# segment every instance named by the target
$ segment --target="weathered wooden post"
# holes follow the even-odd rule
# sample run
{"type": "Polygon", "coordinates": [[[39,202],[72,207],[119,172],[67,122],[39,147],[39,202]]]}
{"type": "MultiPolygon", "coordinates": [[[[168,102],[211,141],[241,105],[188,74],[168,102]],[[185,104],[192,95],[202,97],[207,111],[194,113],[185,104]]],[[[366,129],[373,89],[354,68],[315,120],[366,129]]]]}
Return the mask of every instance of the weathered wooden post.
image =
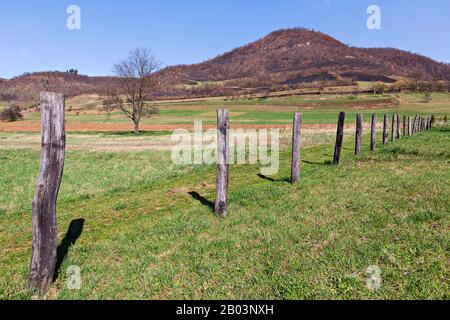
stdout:
{"type": "Polygon", "coordinates": [[[217,111],[217,161],[218,159],[217,170],[216,195],[215,208],[215,212],[221,216],[226,218],[228,211],[228,193],[229,171],[229,161],[230,157],[229,142],[229,136],[228,132],[229,128],[229,123],[228,110],[221,109],[217,111]]]}
{"type": "Polygon", "coordinates": [[[407,135],[407,118],[405,114],[403,117],[403,136],[406,137],[407,135]]]}
{"type": "Polygon", "coordinates": [[[408,136],[411,136],[412,134],[412,120],[411,116],[408,116],[408,136]]]}
{"type": "Polygon", "coordinates": [[[345,112],[340,112],[339,116],[337,132],[336,142],[335,146],[333,164],[337,165],[340,163],[340,159],[343,142],[344,129],[345,121],[345,112]]]}
{"type": "Polygon", "coordinates": [[[41,152],[40,169],[34,197],[32,204],[32,231],[33,235],[32,244],[32,254],[29,272],[29,288],[43,294],[47,292],[54,277],[57,260],[57,248],[58,236],[56,212],[56,204],[64,167],[65,151],[64,98],[62,94],[44,92],[40,94],[41,130],[41,152]]]}
{"type": "Polygon", "coordinates": [[[389,119],[389,115],[385,114],[384,116],[383,133],[383,145],[386,145],[388,142],[388,135],[389,119]]]}
{"type": "Polygon", "coordinates": [[[376,129],[377,123],[377,115],[375,114],[372,115],[371,132],[371,150],[374,151],[376,150],[376,135],[377,127],[376,129]]]}
{"type": "Polygon", "coordinates": [[[417,122],[418,116],[416,115],[414,119],[413,128],[413,135],[416,135],[417,133],[417,122]]]}
{"type": "Polygon", "coordinates": [[[302,117],[302,113],[295,113],[294,116],[293,126],[292,149],[292,158],[291,183],[297,183],[300,178],[300,170],[301,148],[301,131],[302,117]]]}
{"type": "Polygon", "coordinates": [[[397,122],[396,120],[396,130],[397,128],[396,137],[397,139],[401,139],[401,120],[400,115],[397,115],[396,118],[397,122]]]}
{"type": "Polygon", "coordinates": [[[357,114],[356,121],[356,125],[355,144],[355,155],[360,155],[361,153],[362,143],[363,123],[363,119],[362,114],[357,114]]]}
{"type": "Polygon", "coordinates": [[[391,137],[391,141],[394,142],[396,137],[396,130],[397,118],[396,114],[393,114],[392,119],[391,137]]]}

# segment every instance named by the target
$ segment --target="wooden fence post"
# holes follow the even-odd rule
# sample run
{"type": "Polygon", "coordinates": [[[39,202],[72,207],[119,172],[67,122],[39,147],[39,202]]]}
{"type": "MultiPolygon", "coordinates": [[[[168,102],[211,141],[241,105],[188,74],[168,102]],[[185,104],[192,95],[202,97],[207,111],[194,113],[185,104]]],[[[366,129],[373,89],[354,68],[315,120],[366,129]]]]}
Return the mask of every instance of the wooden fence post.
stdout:
{"type": "Polygon", "coordinates": [[[51,283],[54,278],[57,260],[57,250],[58,236],[56,212],[56,204],[64,167],[65,151],[64,98],[62,94],[44,92],[40,94],[41,130],[41,152],[40,169],[34,197],[32,204],[32,231],[33,235],[32,246],[32,254],[29,272],[29,288],[43,294],[47,292],[51,283]]]}
{"type": "Polygon", "coordinates": [[[382,138],[383,145],[386,145],[388,142],[388,135],[389,119],[389,115],[385,114],[384,117],[383,134],[383,140],[382,138]]]}
{"type": "Polygon", "coordinates": [[[376,129],[377,123],[377,115],[375,114],[372,115],[371,133],[371,150],[374,151],[376,150],[376,135],[377,127],[376,129]]]}
{"type": "Polygon", "coordinates": [[[302,117],[302,113],[295,113],[294,116],[293,126],[292,149],[292,157],[291,180],[292,183],[297,183],[300,178],[300,170],[301,148],[301,131],[302,117]]]}
{"type": "Polygon", "coordinates": [[[362,143],[363,123],[363,119],[362,114],[357,114],[356,126],[355,143],[355,155],[360,155],[361,153],[362,143]]]}
{"type": "Polygon", "coordinates": [[[397,139],[401,139],[401,120],[400,115],[397,115],[396,118],[397,122],[396,120],[396,127],[397,125],[396,130],[397,128],[396,133],[396,137],[397,139]]]}
{"type": "Polygon", "coordinates": [[[415,134],[417,134],[419,130],[419,117],[420,116],[416,115],[416,119],[415,130],[415,134]]]}
{"type": "Polygon", "coordinates": [[[230,157],[229,142],[229,136],[228,132],[229,128],[229,123],[228,110],[221,109],[217,111],[217,161],[218,159],[217,170],[216,195],[215,208],[215,212],[221,216],[226,218],[228,211],[228,193],[229,171],[229,161],[230,157]]]}
{"type": "Polygon", "coordinates": [[[396,134],[396,130],[397,118],[396,114],[393,114],[392,119],[391,137],[391,141],[394,142],[395,140],[396,134]]]}
{"type": "Polygon", "coordinates": [[[412,134],[412,120],[411,116],[408,116],[408,136],[411,136],[412,134]]]}
{"type": "Polygon", "coordinates": [[[339,116],[337,132],[336,142],[335,146],[333,164],[338,165],[340,162],[340,158],[343,142],[344,129],[345,121],[345,112],[340,112],[339,116]]]}
{"type": "Polygon", "coordinates": [[[413,135],[416,135],[417,131],[417,117],[418,119],[417,114],[414,119],[413,126],[413,135]]]}
{"type": "Polygon", "coordinates": [[[405,114],[403,117],[403,136],[406,137],[407,135],[407,118],[405,114]]]}

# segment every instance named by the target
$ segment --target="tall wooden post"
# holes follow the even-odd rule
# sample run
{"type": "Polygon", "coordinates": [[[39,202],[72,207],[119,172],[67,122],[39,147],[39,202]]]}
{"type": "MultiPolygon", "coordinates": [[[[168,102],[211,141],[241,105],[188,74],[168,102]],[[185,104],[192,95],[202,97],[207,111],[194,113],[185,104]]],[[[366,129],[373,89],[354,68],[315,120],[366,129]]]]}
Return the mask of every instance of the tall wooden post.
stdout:
{"type": "Polygon", "coordinates": [[[411,116],[408,116],[408,136],[411,136],[412,134],[412,120],[411,116]]]}
{"type": "Polygon", "coordinates": [[[335,146],[333,164],[337,165],[340,163],[340,159],[343,142],[344,129],[345,121],[345,112],[340,112],[339,116],[337,132],[336,142],[335,146]]]}
{"type": "Polygon", "coordinates": [[[372,115],[371,132],[371,150],[374,151],[376,150],[376,135],[377,127],[376,129],[377,123],[377,115],[375,114],[372,115]]]}
{"type": "Polygon", "coordinates": [[[407,135],[407,118],[405,114],[403,117],[403,136],[406,137],[407,135]]]}
{"type": "Polygon", "coordinates": [[[388,142],[388,135],[389,119],[389,115],[385,114],[384,116],[383,133],[383,140],[382,138],[383,145],[386,145],[388,142]]]}
{"type": "Polygon", "coordinates": [[[217,158],[218,162],[217,167],[216,199],[215,204],[215,212],[221,216],[226,218],[228,211],[228,193],[229,171],[229,161],[230,157],[229,142],[229,133],[228,135],[229,123],[228,110],[217,110],[217,158]]]}
{"type": "Polygon", "coordinates": [[[41,154],[40,169],[34,197],[32,204],[32,231],[33,235],[32,244],[32,254],[29,272],[29,288],[43,294],[47,292],[54,277],[55,269],[57,261],[57,248],[58,236],[56,210],[57,199],[63,172],[65,156],[65,136],[64,113],[64,98],[62,94],[44,92],[40,94],[41,106],[40,104],[41,118],[41,154]]]}
{"type": "Polygon", "coordinates": [[[401,138],[401,120],[400,115],[397,115],[396,118],[397,122],[396,120],[396,127],[397,125],[396,130],[397,128],[396,133],[396,138],[399,139],[401,138]]]}
{"type": "Polygon", "coordinates": [[[293,126],[292,147],[292,158],[291,183],[297,183],[300,178],[300,170],[301,148],[301,131],[302,117],[302,113],[295,113],[294,116],[293,126]]]}
{"type": "Polygon", "coordinates": [[[396,137],[396,129],[397,119],[397,115],[395,114],[393,114],[392,119],[391,136],[391,141],[394,142],[396,137]]]}
{"type": "Polygon", "coordinates": [[[360,155],[361,153],[362,143],[363,123],[363,119],[362,114],[357,114],[356,126],[355,145],[355,155],[360,155]]]}
{"type": "Polygon", "coordinates": [[[418,116],[416,115],[414,119],[413,130],[413,135],[416,135],[417,133],[417,128],[418,116]]]}

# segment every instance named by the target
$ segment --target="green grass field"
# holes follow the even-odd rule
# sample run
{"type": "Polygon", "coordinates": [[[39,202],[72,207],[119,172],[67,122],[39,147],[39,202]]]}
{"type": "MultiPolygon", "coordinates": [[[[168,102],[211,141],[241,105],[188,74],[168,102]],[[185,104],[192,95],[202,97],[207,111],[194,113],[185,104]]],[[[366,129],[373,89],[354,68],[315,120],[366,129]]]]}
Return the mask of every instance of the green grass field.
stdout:
{"type": "MultiPolygon", "coordinates": [[[[340,111],[346,111],[348,115],[346,120],[347,124],[353,124],[357,113],[362,113],[367,122],[372,113],[377,113],[380,119],[385,114],[399,113],[404,114],[433,114],[441,118],[449,111],[450,101],[450,94],[433,94],[432,99],[429,103],[423,103],[423,94],[399,94],[373,95],[365,94],[360,96],[352,95],[312,95],[266,98],[265,99],[229,100],[211,99],[207,101],[189,102],[171,102],[157,103],[160,113],[151,117],[142,119],[142,124],[167,125],[190,124],[195,120],[203,120],[204,124],[214,125],[216,120],[215,109],[220,108],[226,108],[230,110],[233,124],[247,124],[251,125],[272,124],[286,125],[292,123],[292,113],[298,111],[304,113],[304,124],[334,124],[336,120],[336,113],[340,111]]],[[[65,119],[70,123],[108,123],[112,124],[123,123],[131,123],[119,111],[109,114],[102,112],[102,104],[99,97],[93,96],[80,97],[70,98],[66,103],[67,114],[65,119]]],[[[40,116],[39,112],[26,115],[25,120],[38,122],[40,116]]]]}
{"type": "MultiPolygon", "coordinates": [[[[355,159],[353,129],[346,130],[342,164],[338,167],[331,165],[336,130],[303,131],[301,184],[290,185],[290,131],[282,132],[280,172],[274,177],[258,177],[259,167],[250,165],[232,166],[230,178],[229,217],[221,220],[211,210],[215,195],[215,166],[174,166],[170,159],[169,132],[148,132],[138,137],[127,133],[72,132],[68,134],[65,170],[58,203],[59,240],[63,245],[74,241],[61,265],[59,276],[44,299],[378,299],[449,299],[449,231],[450,127],[439,124],[432,130],[379,147],[375,154],[369,151],[368,135],[364,136],[364,153],[355,159]],[[81,267],[82,290],[68,290],[66,269],[72,265],[81,267]],[[382,287],[377,291],[368,290],[366,270],[370,265],[381,268],[382,287]],[[70,222],[85,219],[83,230],[76,240],[66,236],[70,222]]],[[[0,133],[0,299],[29,299],[33,294],[27,290],[27,275],[31,250],[31,203],[39,165],[39,133],[0,133]]],[[[336,124],[338,111],[347,107],[329,105],[324,109],[318,105],[306,110],[296,106],[266,114],[264,105],[246,106],[249,114],[242,114],[243,120],[291,123],[292,112],[298,108],[304,112],[305,123],[336,124]]],[[[436,95],[430,103],[424,104],[419,96],[407,96],[399,106],[375,111],[388,112],[435,114],[439,119],[450,110],[449,96],[436,95]]],[[[212,122],[215,110],[205,110],[206,105],[167,107],[165,116],[169,119],[183,116],[188,120],[210,112],[212,122]]],[[[368,116],[374,111],[370,109],[347,109],[349,123],[355,122],[354,113],[362,112],[368,116]]],[[[231,124],[236,120],[239,106],[228,106],[232,113],[231,124]]]]}

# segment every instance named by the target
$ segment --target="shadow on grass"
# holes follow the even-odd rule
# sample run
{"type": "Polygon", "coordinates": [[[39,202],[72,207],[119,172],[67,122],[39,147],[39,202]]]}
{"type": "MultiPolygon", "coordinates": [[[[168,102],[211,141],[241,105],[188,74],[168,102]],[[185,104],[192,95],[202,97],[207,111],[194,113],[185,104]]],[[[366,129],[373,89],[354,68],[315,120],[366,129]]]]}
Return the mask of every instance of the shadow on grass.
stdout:
{"type": "Polygon", "coordinates": [[[265,180],[273,182],[290,182],[291,180],[290,178],[286,178],[276,179],[260,174],[257,174],[258,177],[265,180]]]}
{"type": "Polygon", "coordinates": [[[74,245],[81,235],[83,231],[85,219],[72,220],[69,226],[68,230],[64,238],[60,244],[57,249],[57,262],[54,277],[54,282],[58,278],[61,266],[69,251],[70,247],[74,245]]]}
{"type": "Polygon", "coordinates": [[[328,160],[323,162],[314,162],[306,160],[301,160],[302,163],[313,165],[322,165],[327,166],[332,165],[332,161],[328,160]]]}
{"type": "Polygon", "coordinates": [[[211,201],[207,200],[205,197],[201,196],[198,192],[192,191],[188,193],[192,198],[198,201],[203,205],[209,208],[209,210],[214,211],[215,204],[211,201]]]}

